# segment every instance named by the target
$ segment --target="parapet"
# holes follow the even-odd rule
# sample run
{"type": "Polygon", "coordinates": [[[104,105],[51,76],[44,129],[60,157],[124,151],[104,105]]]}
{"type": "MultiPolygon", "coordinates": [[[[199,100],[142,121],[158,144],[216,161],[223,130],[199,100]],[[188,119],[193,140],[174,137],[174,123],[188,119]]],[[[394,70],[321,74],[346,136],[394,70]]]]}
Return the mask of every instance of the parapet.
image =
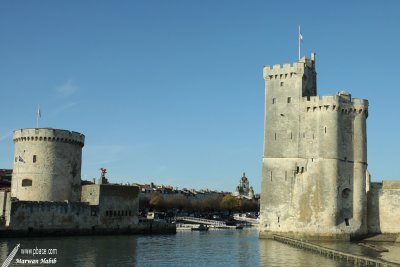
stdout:
{"type": "Polygon", "coordinates": [[[81,133],[67,130],[60,129],[46,128],[26,128],[22,129],[14,130],[13,139],[14,142],[33,141],[48,141],[63,142],[75,144],[79,145],[83,147],[84,143],[85,136],[81,133]]]}
{"type": "Polygon", "coordinates": [[[370,189],[379,190],[382,188],[382,183],[378,182],[371,182],[370,185],[370,189]]]}
{"type": "Polygon", "coordinates": [[[383,181],[382,182],[382,188],[385,189],[400,189],[400,181],[398,180],[385,180],[383,181]]]}
{"type": "Polygon", "coordinates": [[[304,73],[305,68],[310,68],[315,71],[315,53],[312,53],[311,58],[311,59],[304,57],[297,62],[290,64],[276,64],[271,67],[267,65],[263,67],[263,75],[264,79],[274,79],[289,78],[293,76],[295,74],[304,73]]]}
{"type": "Polygon", "coordinates": [[[303,97],[302,100],[304,105],[305,105],[307,112],[312,111],[332,110],[340,111],[343,113],[350,114],[352,113],[359,114],[365,113],[364,114],[368,115],[368,108],[369,102],[365,99],[351,98],[351,94],[346,92],[342,91],[334,95],[313,96],[303,97]]]}

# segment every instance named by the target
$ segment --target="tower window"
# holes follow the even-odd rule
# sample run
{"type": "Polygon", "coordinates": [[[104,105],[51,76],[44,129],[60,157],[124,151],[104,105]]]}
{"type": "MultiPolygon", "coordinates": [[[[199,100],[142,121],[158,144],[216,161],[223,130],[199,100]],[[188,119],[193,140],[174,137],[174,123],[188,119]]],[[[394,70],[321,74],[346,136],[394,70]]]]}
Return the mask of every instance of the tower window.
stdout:
{"type": "Polygon", "coordinates": [[[324,130],[325,132],[326,134],[327,132],[327,128],[326,126],[324,130]]]}
{"type": "Polygon", "coordinates": [[[277,138],[277,136],[275,132],[275,141],[277,138]]]}
{"type": "Polygon", "coordinates": [[[272,104],[275,104],[276,103],[276,99],[274,97],[272,100],[272,104]]]}
{"type": "Polygon", "coordinates": [[[284,82],[280,82],[280,86],[283,86],[284,84],[284,82]]]}
{"type": "Polygon", "coordinates": [[[291,103],[291,97],[288,97],[287,99],[287,103],[291,103]]]}
{"type": "Polygon", "coordinates": [[[33,155],[33,163],[36,163],[37,159],[37,156],[35,155],[33,155]]]}
{"type": "Polygon", "coordinates": [[[22,182],[22,187],[25,187],[32,186],[32,180],[30,179],[23,179],[22,182]]]}

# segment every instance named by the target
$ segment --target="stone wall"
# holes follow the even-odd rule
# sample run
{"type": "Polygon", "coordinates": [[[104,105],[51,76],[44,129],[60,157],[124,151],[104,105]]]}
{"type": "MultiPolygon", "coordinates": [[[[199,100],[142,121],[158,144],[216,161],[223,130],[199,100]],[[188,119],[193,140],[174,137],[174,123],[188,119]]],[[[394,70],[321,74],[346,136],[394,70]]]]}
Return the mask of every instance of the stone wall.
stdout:
{"type": "Polygon", "coordinates": [[[134,186],[106,185],[95,185],[83,185],[82,196],[82,202],[67,202],[23,201],[14,200],[10,202],[10,194],[7,195],[6,202],[6,217],[8,217],[6,224],[11,230],[36,231],[42,231],[58,229],[82,229],[86,230],[105,229],[128,229],[138,224],[138,187],[134,186]]]}
{"type": "Polygon", "coordinates": [[[23,201],[11,201],[11,207],[10,220],[8,224],[9,228],[15,230],[26,230],[31,231],[51,229],[89,229],[93,226],[97,225],[97,216],[91,216],[91,211],[92,207],[88,203],[74,202],[45,202],[23,201]]]}
{"type": "Polygon", "coordinates": [[[371,183],[370,191],[368,193],[368,232],[372,234],[387,234],[400,233],[400,181],[384,181],[381,183],[371,183]]]}
{"type": "Polygon", "coordinates": [[[6,198],[7,192],[5,191],[0,191],[0,217],[4,216],[5,214],[6,202],[6,198]]]}
{"type": "Polygon", "coordinates": [[[83,185],[81,191],[81,201],[89,203],[91,205],[99,205],[100,191],[100,185],[96,184],[93,184],[89,185],[83,185]]]}
{"type": "Polygon", "coordinates": [[[88,185],[82,186],[82,194],[81,201],[87,202],[91,205],[98,205],[99,208],[98,213],[99,223],[102,227],[111,228],[129,227],[130,226],[138,223],[139,197],[139,188],[136,186],[127,186],[103,184],[94,184],[92,185],[88,185]]]}

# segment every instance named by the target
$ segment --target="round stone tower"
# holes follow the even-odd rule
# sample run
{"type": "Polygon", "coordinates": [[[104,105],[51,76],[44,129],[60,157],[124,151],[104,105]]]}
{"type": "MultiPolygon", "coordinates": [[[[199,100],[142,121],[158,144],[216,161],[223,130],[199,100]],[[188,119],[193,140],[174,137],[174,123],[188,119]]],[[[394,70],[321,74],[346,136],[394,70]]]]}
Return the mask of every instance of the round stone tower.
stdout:
{"type": "Polygon", "coordinates": [[[81,170],[82,148],[84,145],[84,135],[79,133],[66,130],[47,128],[28,128],[15,130],[13,135],[14,147],[14,163],[12,181],[11,196],[20,200],[33,201],[80,201],[81,187],[81,170]]]}

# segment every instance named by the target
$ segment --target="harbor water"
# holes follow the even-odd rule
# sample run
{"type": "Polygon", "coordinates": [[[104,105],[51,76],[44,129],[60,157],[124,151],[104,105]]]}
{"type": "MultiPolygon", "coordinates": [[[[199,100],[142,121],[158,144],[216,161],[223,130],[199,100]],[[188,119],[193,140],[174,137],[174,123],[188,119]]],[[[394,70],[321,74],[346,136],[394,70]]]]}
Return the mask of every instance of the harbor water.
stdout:
{"type": "MultiPolygon", "coordinates": [[[[273,240],[259,239],[257,229],[244,229],[242,230],[212,230],[203,232],[193,231],[185,231],[167,235],[136,235],[102,236],[45,237],[41,238],[18,238],[0,239],[0,262],[1,264],[19,243],[20,246],[10,266],[149,266],[277,266],[353,266],[345,262],[339,262],[326,257],[286,245],[273,240]]],[[[344,249],[349,252],[385,259],[385,255],[364,247],[344,242],[345,243],[335,243],[335,249],[344,249]]]]}

